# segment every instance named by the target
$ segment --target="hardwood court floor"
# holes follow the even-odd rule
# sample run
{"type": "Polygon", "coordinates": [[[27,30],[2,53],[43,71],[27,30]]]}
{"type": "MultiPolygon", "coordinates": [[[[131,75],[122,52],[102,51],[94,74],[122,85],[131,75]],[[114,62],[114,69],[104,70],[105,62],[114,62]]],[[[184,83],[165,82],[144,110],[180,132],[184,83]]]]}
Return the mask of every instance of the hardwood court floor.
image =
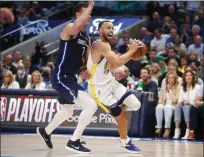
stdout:
{"type": "Polygon", "coordinates": [[[142,149],[142,155],[129,154],[120,150],[117,146],[118,142],[118,138],[104,137],[90,137],[86,136],[81,140],[85,140],[88,148],[92,149],[92,155],[84,155],[74,154],[66,150],[65,146],[70,136],[54,135],[52,137],[53,144],[54,146],[53,150],[46,150],[40,138],[34,134],[24,135],[14,134],[10,135],[6,134],[1,134],[1,157],[75,157],[79,156],[102,157],[130,157],[134,156],[151,157],[203,157],[203,142],[176,141],[160,140],[137,139],[133,139],[133,141],[138,147],[142,149]]]}

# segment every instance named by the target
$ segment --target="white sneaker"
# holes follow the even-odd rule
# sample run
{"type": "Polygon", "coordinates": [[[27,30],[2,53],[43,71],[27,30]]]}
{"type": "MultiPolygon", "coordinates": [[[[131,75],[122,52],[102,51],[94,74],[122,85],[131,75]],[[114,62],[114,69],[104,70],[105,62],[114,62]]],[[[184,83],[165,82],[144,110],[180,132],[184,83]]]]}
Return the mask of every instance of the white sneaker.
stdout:
{"type": "Polygon", "coordinates": [[[189,134],[190,130],[191,129],[186,129],[185,136],[181,138],[184,139],[188,139],[189,134]]]}
{"type": "Polygon", "coordinates": [[[175,133],[173,139],[178,139],[179,138],[181,133],[180,128],[176,128],[175,131],[175,133]]]}

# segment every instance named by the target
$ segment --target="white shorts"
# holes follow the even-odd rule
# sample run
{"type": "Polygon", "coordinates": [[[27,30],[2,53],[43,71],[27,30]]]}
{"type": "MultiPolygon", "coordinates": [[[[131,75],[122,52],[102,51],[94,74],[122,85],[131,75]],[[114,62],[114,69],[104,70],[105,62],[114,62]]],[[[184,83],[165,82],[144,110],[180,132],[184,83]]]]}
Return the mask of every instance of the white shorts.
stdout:
{"type": "Polygon", "coordinates": [[[136,110],[140,107],[140,103],[139,101],[134,95],[129,92],[128,91],[126,87],[121,84],[113,78],[110,82],[104,85],[98,85],[94,86],[88,85],[88,91],[94,98],[99,100],[102,104],[109,108],[116,107],[115,105],[119,105],[123,104],[123,103],[130,108],[126,110],[131,111],[136,110]],[[116,104],[120,102],[121,104],[116,104]],[[119,101],[123,100],[122,101],[122,102],[119,101]]]}

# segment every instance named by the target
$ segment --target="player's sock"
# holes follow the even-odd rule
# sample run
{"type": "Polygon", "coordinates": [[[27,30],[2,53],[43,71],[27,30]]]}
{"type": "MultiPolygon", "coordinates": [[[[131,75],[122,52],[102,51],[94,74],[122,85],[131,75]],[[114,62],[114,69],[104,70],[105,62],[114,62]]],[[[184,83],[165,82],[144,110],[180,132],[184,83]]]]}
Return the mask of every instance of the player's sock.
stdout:
{"type": "Polygon", "coordinates": [[[61,110],[57,112],[52,120],[45,129],[46,133],[49,135],[51,134],[54,129],[58,127],[61,123],[65,121],[65,120],[73,115],[74,105],[72,104],[63,104],[65,105],[61,105],[61,110]]]}

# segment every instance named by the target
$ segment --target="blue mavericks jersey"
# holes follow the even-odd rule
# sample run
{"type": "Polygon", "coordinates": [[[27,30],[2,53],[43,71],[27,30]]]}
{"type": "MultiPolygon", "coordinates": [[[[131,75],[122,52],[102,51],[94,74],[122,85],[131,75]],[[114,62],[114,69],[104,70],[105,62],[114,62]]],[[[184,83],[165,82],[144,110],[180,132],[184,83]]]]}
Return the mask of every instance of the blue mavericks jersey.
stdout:
{"type": "Polygon", "coordinates": [[[86,32],[79,32],[78,35],[67,41],[60,39],[60,42],[58,56],[56,63],[56,66],[54,72],[55,77],[60,78],[64,76],[65,75],[74,75],[78,73],[80,69],[80,68],[83,64],[82,56],[86,53],[88,47],[89,39],[88,34],[87,36],[86,32]]]}

